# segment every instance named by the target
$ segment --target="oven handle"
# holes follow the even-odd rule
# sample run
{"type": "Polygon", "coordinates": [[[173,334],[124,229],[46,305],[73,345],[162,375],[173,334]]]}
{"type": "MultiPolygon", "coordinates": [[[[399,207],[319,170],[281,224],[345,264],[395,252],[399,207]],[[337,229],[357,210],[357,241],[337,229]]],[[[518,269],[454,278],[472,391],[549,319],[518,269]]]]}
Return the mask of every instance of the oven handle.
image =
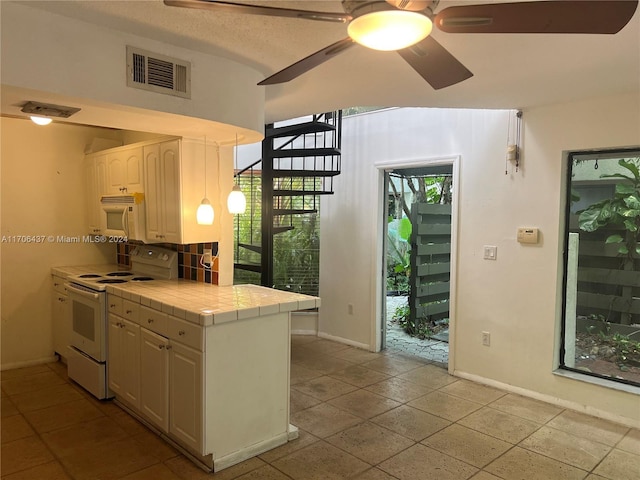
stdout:
{"type": "Polygon", "coordinates": [[[91,291],[87,288],[71,283],[65,283],[65,287],[67,288],[69,293],[76,294],[83,297],[95,300],[100,300],[100,293],[96,293],[91,291]]]}

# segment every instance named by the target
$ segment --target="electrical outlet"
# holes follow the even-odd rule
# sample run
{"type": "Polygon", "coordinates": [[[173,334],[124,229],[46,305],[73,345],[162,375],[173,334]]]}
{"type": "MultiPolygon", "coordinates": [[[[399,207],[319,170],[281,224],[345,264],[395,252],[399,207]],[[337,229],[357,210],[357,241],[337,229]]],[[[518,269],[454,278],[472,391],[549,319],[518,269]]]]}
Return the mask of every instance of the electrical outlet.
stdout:
{"type": "Polygon", "coordinates": [[[211,265],[212,261],[212,250],[210,249],[204,249],[203,254],[203,263],[207,265],[211,265]]]}
{"type": "Polygon", "coordinates": [[[485,331],[483,331],[482,334],[482,344],[485,346],[490,346],[490,333],[485,331]]]}

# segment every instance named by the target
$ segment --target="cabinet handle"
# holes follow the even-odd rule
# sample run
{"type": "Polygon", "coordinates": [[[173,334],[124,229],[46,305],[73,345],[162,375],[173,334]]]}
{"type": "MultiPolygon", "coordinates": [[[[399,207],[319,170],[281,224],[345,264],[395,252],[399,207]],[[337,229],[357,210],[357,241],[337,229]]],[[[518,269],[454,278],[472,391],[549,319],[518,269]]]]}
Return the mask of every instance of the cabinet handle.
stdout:
{"type": "Polygon", "coordinates": [[[126,314],[131,314],[132,312],[132,310],[126,310],[126,314]]]}
{"type": "Polygon", "coordinates": [[[164,349],[165,349],[165,345],[161,344],[157,347],[161,350],[164,349]]]}
{"type": "Polygon", "coordinates": [[[121,323],[120,326],[120,328],[124,328],[125,326],[125,324],[121,323]]]}
{"type": "Polygon", "coordinates": [[[54,287],[56,287],[60,285],[59,283],[55,282],[54,283],[54,287]]]}
{"type": "Polygon", "coordinates": [[[150,318],[147,320],[149,324],[153,323],[154,319],[150,318]]]}
{"type": "Polygon", "coordinates": [[[186,332],[184,330],[180,330],[178,333],[178,335],[182,336],[185,335],[186,332]]]}
{"type": "Polygon", "coordinates": [[[110,304],[110,308],[115,308],[116,306],[116,304],[110,304]]]}
{"type": "Polygon", "coordinates": [[[169,350],[173,348],[172,347],[171,345],[167,345],[165,348],[167,349],[165,350],[169,350]]]}

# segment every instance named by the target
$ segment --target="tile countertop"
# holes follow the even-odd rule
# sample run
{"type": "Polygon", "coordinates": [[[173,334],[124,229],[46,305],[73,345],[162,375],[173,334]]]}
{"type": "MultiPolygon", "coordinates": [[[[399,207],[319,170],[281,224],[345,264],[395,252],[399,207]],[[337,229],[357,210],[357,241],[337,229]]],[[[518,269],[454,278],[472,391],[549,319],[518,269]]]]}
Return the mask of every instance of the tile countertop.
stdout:
{"type": "MultiPolygon", "coordinates": [[[[320,306],[320,298],[312,296],[282,291],[256,285],[237,285],[224,287],[189,280],[178,279],[174,280],[156,280],[152,282],[131,282],[107,287],[107,293],[132,301],[203,326],[209,326],[228,322],[278,313],[316,308],[320,306]]],[[[102,273],[118,270],[117,264],[96,266],[54,267],[51,273],[65,277],[91,272],[102,273]]]]}

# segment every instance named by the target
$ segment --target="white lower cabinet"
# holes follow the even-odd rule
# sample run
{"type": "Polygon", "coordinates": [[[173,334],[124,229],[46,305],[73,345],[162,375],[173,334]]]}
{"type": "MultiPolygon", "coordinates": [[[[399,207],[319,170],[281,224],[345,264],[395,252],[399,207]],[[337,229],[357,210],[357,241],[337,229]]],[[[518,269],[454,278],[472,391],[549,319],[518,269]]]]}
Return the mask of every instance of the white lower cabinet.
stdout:
{"type": "Polygon", "coordinates": [[[67,348],[71,343],[71,323],[70,306],[64,285],[64,279],[55,275],[53,278],[52,315],[53,331],[54,351],[59,355],[66,358],[67,352],[67,348]]]}
{"type": "Polygon", "coordinates": [[[138,409],[140,402],[140,326],[116,315],[110,314],[109,316],[108,383],[109,387],[117,396],[128,404],[138,409]]]}
{"type": "Polygon", "coordinates": [[[169,342],[166,338],[141,327],[140,344],[140,410],[143,415],[163,431],[168,432],[169,428],[169,348],[169,342]]]}

